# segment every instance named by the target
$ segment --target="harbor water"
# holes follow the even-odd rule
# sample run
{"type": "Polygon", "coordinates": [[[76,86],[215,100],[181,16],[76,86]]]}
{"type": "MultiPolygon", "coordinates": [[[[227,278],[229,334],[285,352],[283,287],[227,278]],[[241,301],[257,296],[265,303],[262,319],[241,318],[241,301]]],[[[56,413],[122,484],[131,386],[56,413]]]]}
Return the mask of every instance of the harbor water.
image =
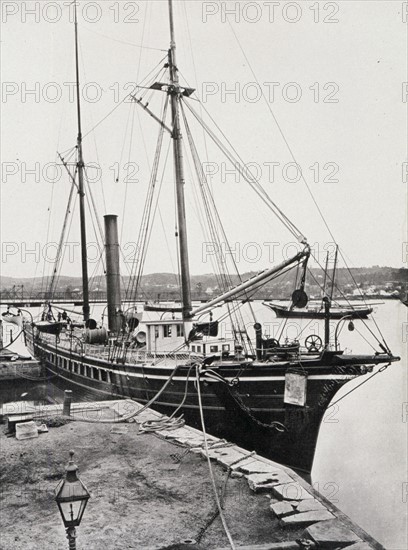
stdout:
{"type": "MultiPolygon", "coordinates": [[[[407,477],[408,413],[407,343],[408,335],[408,308],[396,300],[389,300],[375,306],[374,320],[354,321],[354,331],[348,332],[346,322],[343,327],[333,321],[332,334],[337,329],[341,346],[356,353],[370,353],[374,351],[368,342],[376,344],[366,326],[377,335],[377,324],[393,354],[401,356],[401,361],[374,375],[370,374],[348,383],[334,398],[334,404],[327,412],[321,426],[312,474],[312,483],[318,491],[332,502],[389,550],[401,550],[408,547],[407,525],[408,521],[408,481],[407,477]]],[[[260,302],[256,301],[244,306],[242,313],[248,328],[252,325],[250,306],[270,337],[291,338],[299,337],[301,344],[309,334],[319,334],[323,339],[323,322],[309,319],[278,319],[260,302]]],[[[22,400],[37,404],[61,402],[64,388],[50,380],[33,381],[22,379],[17,382],[3,384],[0,390],[0,403],[22,400]]],[[[11,329],[15,338],[19,332],[18,327],[3,322],[4,341],[8,343],[11,329]]],[[[27,353],[20,337],[11,345],[11,349],[23,353],[27,353]]],[[[99,322],[104,309],[104,305],[96,305],[92,316],[99,322]]],[[[231,329],[228,325],[222,325],[221,330],[227,337],[231,329]]],[[[76,399],[92,399],[92,393],[76,397],[76,399]]],[[[31,309],[33,314],[37,316],[38,310],[31,309]]],[[[220,308],[218,317],[224,310],[220,308]]]]}

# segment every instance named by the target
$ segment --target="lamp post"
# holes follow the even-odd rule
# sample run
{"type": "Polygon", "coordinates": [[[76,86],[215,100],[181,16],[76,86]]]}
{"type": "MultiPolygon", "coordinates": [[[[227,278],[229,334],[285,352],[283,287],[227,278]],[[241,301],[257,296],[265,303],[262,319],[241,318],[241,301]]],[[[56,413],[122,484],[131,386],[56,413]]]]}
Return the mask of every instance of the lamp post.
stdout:
{"type": "Polygon", "coordinates": [[[69,542],[69,550],[76,550],[76,532],[75,527],[80,525],[90,495],[86,487],[77,476],[78,467],[73,461],[74,452],[70,450],[70,460],[66,470],[66,477],[60,481],[55,490],[55,499],[59,508],[67,534],[67,538],[69,542]]]}

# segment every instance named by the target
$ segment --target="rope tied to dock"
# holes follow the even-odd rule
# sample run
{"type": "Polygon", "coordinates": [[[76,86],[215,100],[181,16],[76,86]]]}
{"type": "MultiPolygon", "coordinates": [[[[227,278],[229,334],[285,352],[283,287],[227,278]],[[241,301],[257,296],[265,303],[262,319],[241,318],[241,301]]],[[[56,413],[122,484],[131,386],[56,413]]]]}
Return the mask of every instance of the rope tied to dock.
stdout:
{"type": "MultiPolygon", "coordinates": [[[[96,423],[115,424],[120,423],[127,422],[132,419],[139,415],[151,406],[161,395],[172,381],[176,373],[179,368],[179,365],[176,366],[165,383],[155,396],[147,403],[139,409],[135,411],[130,412],[126,415],[124,415],[120,418],[110,419],[94,419],[82,417],[83,418],[78,418],[72,417],[73,420],[78,421],[92,423],[96,423]]],[[[180,405],[173,414],[171,418],[173,417],[182,405],[180,405]]],[[[131,400],[136,403],[133,399],[131,400]]]]}
{"type": "MultiPolygon", "coordinates": [[[[217,507],[217,515],[219,514],[225,532],[232,550],[237,550],[227,524],[223,511],[223,507],[218,494],[211,462],[208,443],[203,410],[200,382],[200,371],[201,365],[197,364],[196,367],[196,384],[202,429],[204,440],[204,446],[206,454],[211,482],[217,507]]],[[[211,521],[208,526],[214,521],[216,515],[211,521]]]]}
{"type": "Polygon", "coordinates": [[[184,426],[185,422],[182,414],[180,417],[175,418],[169,417],[165,417],[161,419],[157,420],[146,421],[141,424],[139,429],[139,433],[151,433],[163,430],[175,430],[184,426]]]}

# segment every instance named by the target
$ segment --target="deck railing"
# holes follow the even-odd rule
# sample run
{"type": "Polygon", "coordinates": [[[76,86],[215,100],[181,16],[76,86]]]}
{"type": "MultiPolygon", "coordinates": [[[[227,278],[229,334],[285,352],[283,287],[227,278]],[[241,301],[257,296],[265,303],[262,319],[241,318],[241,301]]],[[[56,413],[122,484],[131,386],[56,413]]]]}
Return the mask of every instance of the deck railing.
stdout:
{"type": "Polygon", "coordinates": [[[138,349],[130,349],[123,345],[119,346],[109,345],[98,345],[85,343],[79,338],[72,338],[66,334],[61,334],[56,342],[55,335],[41,334],[41,340],[66,351],[76,353],[88,357],[107,361],[117,364],[145,364],[150,365],[171,364],[172,366],[188,364],[198,360],[197,354],[185,350],[181,351],[176,351],[150,352],[138,349]]]}

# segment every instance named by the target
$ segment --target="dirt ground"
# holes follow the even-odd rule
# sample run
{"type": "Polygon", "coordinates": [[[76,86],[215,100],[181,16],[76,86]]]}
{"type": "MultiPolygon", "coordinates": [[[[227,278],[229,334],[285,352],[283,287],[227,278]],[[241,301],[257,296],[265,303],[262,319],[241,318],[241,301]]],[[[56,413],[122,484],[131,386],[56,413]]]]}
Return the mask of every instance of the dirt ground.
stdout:
{"type": "MultiPolygon", "coordinates": [[[[190,539],[196,540],[216,509],[206,459],[151,434],[138,434],[138,424],[127,424],[127,434],[111,434],[112,425],[69,422],[63,426],[50,428],[48,433],[42,434],[36,439],[21,441],[4,436],[5,426],[1,426],[0,445],[1,474],[0,549],[5,550],[60,550],[68,547],[62,522],[54,497],[54,489],[64,473],[71,449],[75,451],[75,461],[79,467],[79,476],[92,494],[81,525],[77,530],[77,550],[158,549],[190,539]]],[[[268,509],[268,498],[264,495],[256,495],[250,491],[245,478],[229,478],[226,485],[225,514],[233,539],[240,544],[257,544],[281,540],[293,540],[300,537],[302,530],[282,530],[268,509]]],[[[211,549],[229,545],[218,516],[202,537],[199,548],[211,549]]],[[[213,467],[218,487],[223,487],[228,473],[215,463],[213,467]]]]}

